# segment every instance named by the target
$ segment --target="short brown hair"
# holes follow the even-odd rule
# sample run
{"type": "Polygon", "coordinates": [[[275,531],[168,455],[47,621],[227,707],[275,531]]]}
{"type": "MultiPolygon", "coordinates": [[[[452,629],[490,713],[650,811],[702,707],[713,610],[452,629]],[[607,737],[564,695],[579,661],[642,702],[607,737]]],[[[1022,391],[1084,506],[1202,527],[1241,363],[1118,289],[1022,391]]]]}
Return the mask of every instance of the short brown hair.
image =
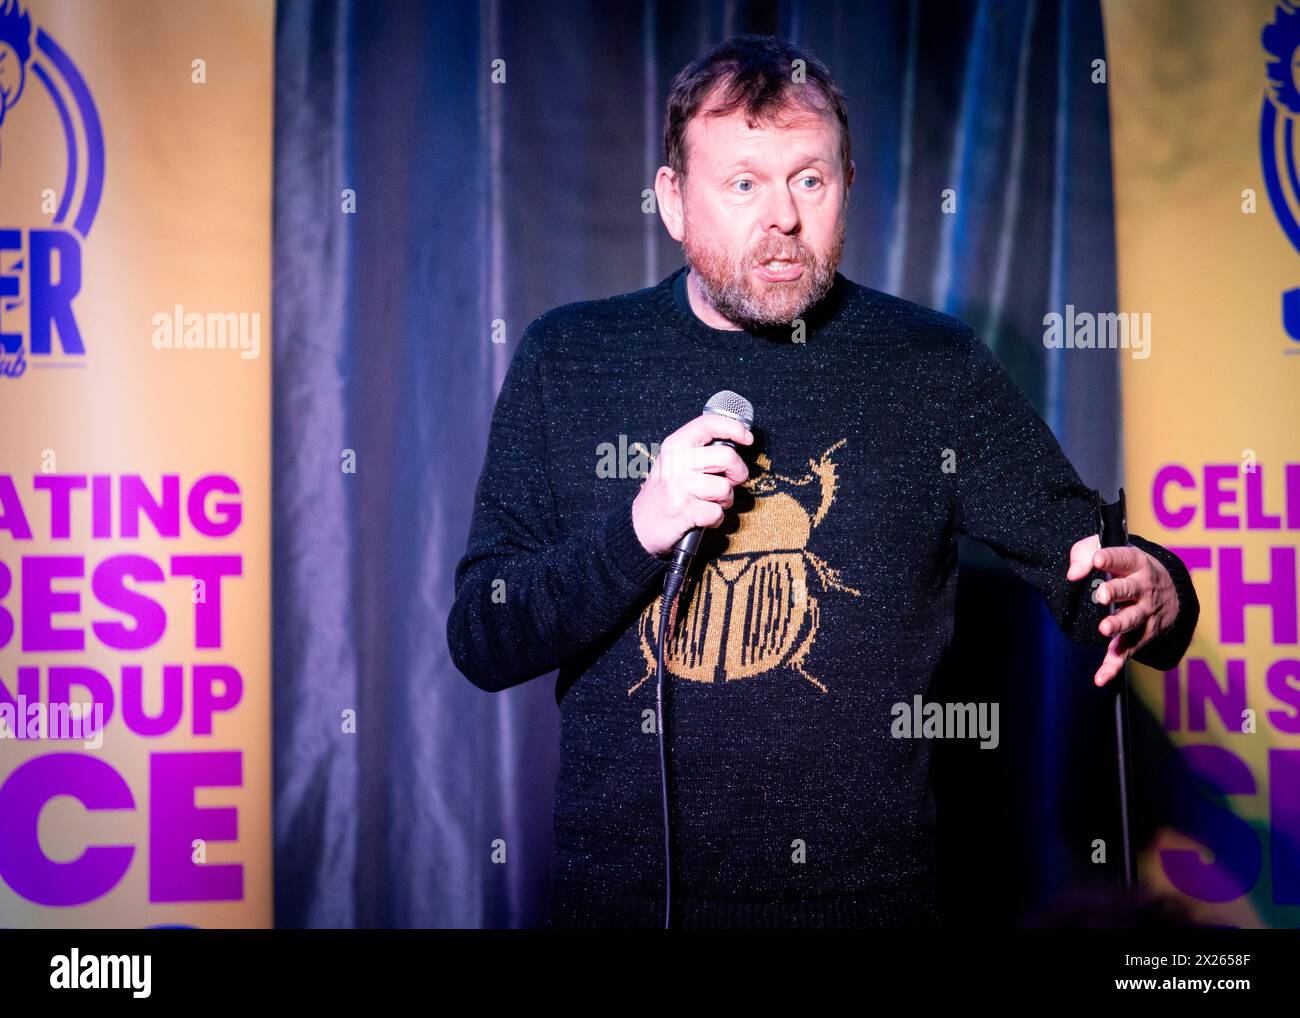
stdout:
{"type": "Polygon", "coordinates": [[[668,165],[678,176],[686,176],[686,125],[693,116],[727,115],[741,108],[751,126],[762,120],[776,120],[788,107],[801,106],[835,114],[840,126],[842,169],[846,184],[852,155],[845,97],[824,64],[809,51],[776,36],[746,34],[722,42],[678,72],[670,85],[664,129],[664,144],[668,165]],[[803,60],[805,79],[802,83],[791,80],[795,60],[803,60]],[[720,86],[725,86],[715,104],[701,111],[702,103],[720,86]]]}

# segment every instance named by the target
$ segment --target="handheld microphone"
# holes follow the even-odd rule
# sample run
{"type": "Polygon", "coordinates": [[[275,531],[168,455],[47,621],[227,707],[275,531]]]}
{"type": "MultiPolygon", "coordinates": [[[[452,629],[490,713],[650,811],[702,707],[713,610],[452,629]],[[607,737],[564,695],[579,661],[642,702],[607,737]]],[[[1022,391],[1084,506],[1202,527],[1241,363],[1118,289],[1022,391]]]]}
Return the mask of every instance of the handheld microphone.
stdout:
{"type": "MultiPolygon", "coordinates": [[[[665,607],[672,604],[686,577],[702,536],[704,528],[696,527],[688,531],[679,541],[673,551],[672,558],[664,579],[665,607]]],[[[703,412],[732,418],[739,421],[752,430],[754,418],[754,409],[750,401],[730,390],[723,390],[714,394],[705,405],[703,412]]],[[[735,449],[735,443],[730,440],[720,438],[712,441],[710,445],[722,444],[735,449]]]]}
{"type": "MultiPolygon", "coordinates": [[[[665,745],[665,722],[663,704],[663,684],[665,635],[670,626],[676,599],[692,562],[704,528],[696,527],[688,531],[675,546],[671,563],[665,576],[657,642],[656,690],[657,722],[661,778],[661,796],[663,815],[665,878],[664,929],[670,928],[671,906],[671,845],[665,745]]],[[[731,417],[752,429],[754,416],[753,407],[748,400],[729,390],[723,390],[710,397],[703,412],[731,417]]],[[[716,439],[709,444],[724,444],[734,449],[735,443],[726,439],[716,439]]]]}

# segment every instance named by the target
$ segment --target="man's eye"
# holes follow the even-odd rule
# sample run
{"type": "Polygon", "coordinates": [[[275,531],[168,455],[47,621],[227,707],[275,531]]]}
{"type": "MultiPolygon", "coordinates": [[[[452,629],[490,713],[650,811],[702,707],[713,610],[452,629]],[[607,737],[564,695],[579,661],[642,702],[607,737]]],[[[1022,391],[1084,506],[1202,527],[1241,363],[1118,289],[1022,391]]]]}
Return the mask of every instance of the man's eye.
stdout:
{"type": "MultiPolygon", "coordinates": [[[[736,181],[736,186],[752,184],[753,182],[746,179],[741,179],[743,180],[736,181]]],[[[742,193],[747,193],[747,189],[742,189],[742,193]]]]}
{"type": "MultiPolygon", "coordinates": [[[[802,177],[802,181],[812,181],[814,186],[820,185],[820,179],[815,176],[807,176],[803,178],[802,177]]],[[[809,190],[814,189],[811,187],[806,187],[805,190],[809,190]]]]}

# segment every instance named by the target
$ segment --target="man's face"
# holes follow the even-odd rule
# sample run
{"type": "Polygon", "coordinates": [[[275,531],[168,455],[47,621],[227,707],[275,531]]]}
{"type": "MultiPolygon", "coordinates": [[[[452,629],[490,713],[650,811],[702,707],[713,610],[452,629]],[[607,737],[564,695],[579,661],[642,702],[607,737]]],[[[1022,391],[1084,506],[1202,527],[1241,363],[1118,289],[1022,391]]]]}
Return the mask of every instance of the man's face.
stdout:
{"type": "Polygon", "coordinates": [[[838,122],[831,115],[796,107],[785,110],[778,123],[747,127],[743,111],[724,117],[695,117],[687,124],[687,174],[682,202],[680,229],[685,258],[706,300],[721,316],[742,329],[788,325],[828,292],[841,257],[845,232],[848,185],[840,163],[838,122]],[[783,258],[785,266],[766,264],[783,258]]]}

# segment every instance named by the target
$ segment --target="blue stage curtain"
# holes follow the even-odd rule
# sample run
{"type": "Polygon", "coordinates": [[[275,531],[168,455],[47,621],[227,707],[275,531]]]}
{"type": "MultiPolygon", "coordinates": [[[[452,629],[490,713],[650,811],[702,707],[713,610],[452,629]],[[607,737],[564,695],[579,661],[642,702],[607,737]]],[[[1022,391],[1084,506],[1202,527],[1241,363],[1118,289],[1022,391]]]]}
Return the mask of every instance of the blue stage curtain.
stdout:
{"type": "MultiPolygon", "coordinates": [[[[682,263],[680,249],[640,203],[660,162],[663,107],[671,75],[710,44],[741,31],[774,32],[806,44],[829,65],[849,98],[856,173],[843,271],[849,278],[944,310],[970,322],[1003,360],[1056,433],[1086,483],[1113,494],[1119,467],[1119,398],[1114,357],[1046,355],[1042,320],[1047,311],[1114,309],[1115,281],[1107,97],[1092,68],[1106,54],[1096,0],[1023,0],[757,3],[601,2],[368,3],[294,0],[278,4],[274,232],[273,658],[276,924],[281,926],[531,926],[543,918],[559,735],[552,677],[494,695],[475,690],[450,663],[443,635],[495,396],[524,326],[553,305],[623,292],[656,282],[682,263]],[[495,838],[507,845],[508,865],[490,861],[495,838]],[[490,80],[495,60],[504,60],[505,84],[490,80]],[[942,212],[950,188],[957,212],[942,212]]],[[[955,915],[1010,921],[1079,876],[1081,848],[1061,805],[1080,717],[1096,731],[1082,752],[1105,751],[1108,729],[1089,682],[1099,654],[1068,645],[1033,592],[1014,587],[991,561],[963,548],[962,621],[948,688],[958,700],[1001,699],[1005,752],[997,766],[974,760],[979,786],[962,785],[951,756],[936,757],[946,873],[955,915]],[[1001,817],[993,835],[970,803],[1001,817]],[[975,589],[995,590],[1005,599],[989,606],[975,589]]]]}

